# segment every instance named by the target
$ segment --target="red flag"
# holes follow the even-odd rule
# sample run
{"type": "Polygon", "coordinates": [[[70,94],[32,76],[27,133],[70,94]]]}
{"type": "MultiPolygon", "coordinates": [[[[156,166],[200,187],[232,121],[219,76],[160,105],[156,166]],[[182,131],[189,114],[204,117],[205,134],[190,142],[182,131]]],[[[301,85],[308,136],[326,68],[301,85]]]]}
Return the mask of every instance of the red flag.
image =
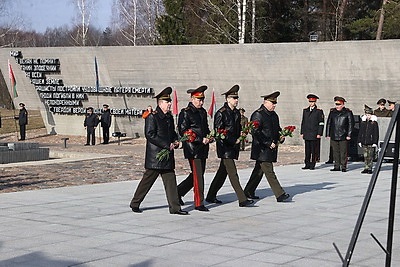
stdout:
{"type": "Polygon", "coordinates": [[[10,94],[13,98],[18,97],[18,94],[16,88],[16,81],[15,76],[13,72],[12,67],[8,59],[9,76],[11,83],[11,87],[12,93],[10,94]]]}
{"type": "Polygon", "coordinates": [[[176,90],[174,90],[173,103],[173,107],[172,114],[177,115],[178,115],[178,102],[176,90]]]}
{"type": "Polygon", "coordinates": [[[211,100],[211,104],[210,107],[208,111],[208,113],[211,117],[212,119],[216,111],[216,101],[214,91],[213,89],[211,100]]]}

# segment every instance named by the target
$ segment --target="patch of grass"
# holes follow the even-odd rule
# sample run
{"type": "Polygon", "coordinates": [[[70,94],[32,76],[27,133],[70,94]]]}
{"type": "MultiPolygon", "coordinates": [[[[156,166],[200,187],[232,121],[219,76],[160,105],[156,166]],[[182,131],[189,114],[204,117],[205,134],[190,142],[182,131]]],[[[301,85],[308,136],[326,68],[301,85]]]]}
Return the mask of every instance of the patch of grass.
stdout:
{"type": "MultiPolygon", "coordinates": [[[[1,123],[0,134],[19,132],[19,128],[18,121],[14,119],[14,113],[17,117],[18,116],[19,112],[19,110],[14,110],[16,111],[0,108],[1,123]]],[[[39,110],[31,110],[27,109],[28,111],[28,121],[27,130],[37,129],[44,128],[44,123],[39,110]]]]}

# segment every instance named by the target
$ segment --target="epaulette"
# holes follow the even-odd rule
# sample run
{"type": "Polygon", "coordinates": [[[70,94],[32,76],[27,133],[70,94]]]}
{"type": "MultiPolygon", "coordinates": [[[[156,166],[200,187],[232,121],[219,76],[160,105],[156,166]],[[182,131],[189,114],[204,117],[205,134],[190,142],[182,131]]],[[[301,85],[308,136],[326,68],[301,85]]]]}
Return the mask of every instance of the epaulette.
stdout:
{"type": "Polygon", "coordinates": [[[322,108],[317,108],[318,110],[322,110],[322,108]]]}
{"type": "Polygon", "coordinates": [[[330,111],[332,111],[336,110],[336,108],[331,108],[330,111]]]}
{"type": "Polygon", "coordinates": [[[304,110],[310,109],[309,108],[309,107],[305,107],[304,110]]]}
{"type": "Polygon", "coordinates": [[[346,109],[347,111],[351,111],[351,109],[347,108],[346,109]]]}
{"type": "Polygon", "coordinates": [[[190,109],[190,107],[185,107],[187,108],[183,108],[181,111],[191,110],[190,109]]]}
{"type": "Polygon", "coordinates": [[[263,109],[261,106],[258,110],[257,108],[257,112],[261,112],[263,109]]]}
{"type": "Polygon", "coordinates": [[[223,107],[219,109],[220,112],[224,112],[226,109],[226,107],[223,107]]]}
{"type": "Polygon", "coordinates": [[[151,113],[153,114],[157,114],[159,112],[156,110],[151,113]]]}

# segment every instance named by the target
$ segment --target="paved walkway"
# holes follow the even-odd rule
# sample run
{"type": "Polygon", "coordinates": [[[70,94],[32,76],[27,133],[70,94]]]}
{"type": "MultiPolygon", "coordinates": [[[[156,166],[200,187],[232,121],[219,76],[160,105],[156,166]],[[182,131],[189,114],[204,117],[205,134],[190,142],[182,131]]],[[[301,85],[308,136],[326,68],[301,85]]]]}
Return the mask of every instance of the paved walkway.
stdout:
{"type": "MultiPolygon", "coordinates": [[[[257,193],[262,198],[252,207],[240,208],[228,180],[220,192],[219,197],[224,203],[220,205],[208,205],[211,211],[207,213],[193,210],[192,192],[186,196],[184,209],[190,211],[190,216],[169,215],[161,179],[157,181],[141,206],[145,211],[141,214],[132,213],[129,208],[130,199],[139,181],[132,181],[0,194],[0,266],[193,266],[340,266],[341,262],[332,245],[334,241],[345,255],[371,175],[360,175],[363,163],[352,163],[348,173],[328,171],[332,166],[322,165],[313,171],[302,171],[299,165],[276,167],[277,175],[287,192],[293,196],[290,203],[277,203],[264,178],[257,193]]],[[[387,220],[391,171],[390,165],[384,165],[380,176],[351,262],[353,266],[384,266],[385,254],[370,236],[371,232],[386,244],[387,220]]],[[[400,251],[398,222],[395,227],[393,252],[400,251]]],[[[242,186],[247,182],[251,169],[239,170],[242,186]]],[[[395,253],[391,266],[400,266],[400,253],[395,253]]],[[[206,175],[206,190],[213,177],[213,172],[206,175]]],[[[185,177],[178,177],[179,182],[185,177]]]]}

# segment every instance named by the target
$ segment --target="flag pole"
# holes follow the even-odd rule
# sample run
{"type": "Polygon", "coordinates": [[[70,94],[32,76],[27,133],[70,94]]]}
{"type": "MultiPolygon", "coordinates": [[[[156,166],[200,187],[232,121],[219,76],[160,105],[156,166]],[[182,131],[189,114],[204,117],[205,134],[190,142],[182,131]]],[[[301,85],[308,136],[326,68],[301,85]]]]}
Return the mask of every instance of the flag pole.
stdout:
{"type": "MultiPolygon", "coordinates": [[[[96,94],[97,104],[98,110],[100,110],[99,101],[99,79],[98,70],[97,59],[95,55],[95,67],[96,83],[96,94]]],[[[100,127],[98,127],[99,132],[100,144],[102,141],[102,132],[100,128],[101,128],[101,123],[99,123],[100,125],[100,127]]],[[[100,114],[101,116],[101,111],[100,114]]]]}
{"type": "Polygon", "coordinates": [[[8,59],[8,64],[9,76],[11,92],[10,91],[11,105],[13,110],[15,129],[16,139],[18,140],[19,138],[18,133],[18,129],[16,119],[16,111],[14,103],[14,99],[18,96],[16,90],[16,82],[14,74],[9,60],[8,59]]]}

